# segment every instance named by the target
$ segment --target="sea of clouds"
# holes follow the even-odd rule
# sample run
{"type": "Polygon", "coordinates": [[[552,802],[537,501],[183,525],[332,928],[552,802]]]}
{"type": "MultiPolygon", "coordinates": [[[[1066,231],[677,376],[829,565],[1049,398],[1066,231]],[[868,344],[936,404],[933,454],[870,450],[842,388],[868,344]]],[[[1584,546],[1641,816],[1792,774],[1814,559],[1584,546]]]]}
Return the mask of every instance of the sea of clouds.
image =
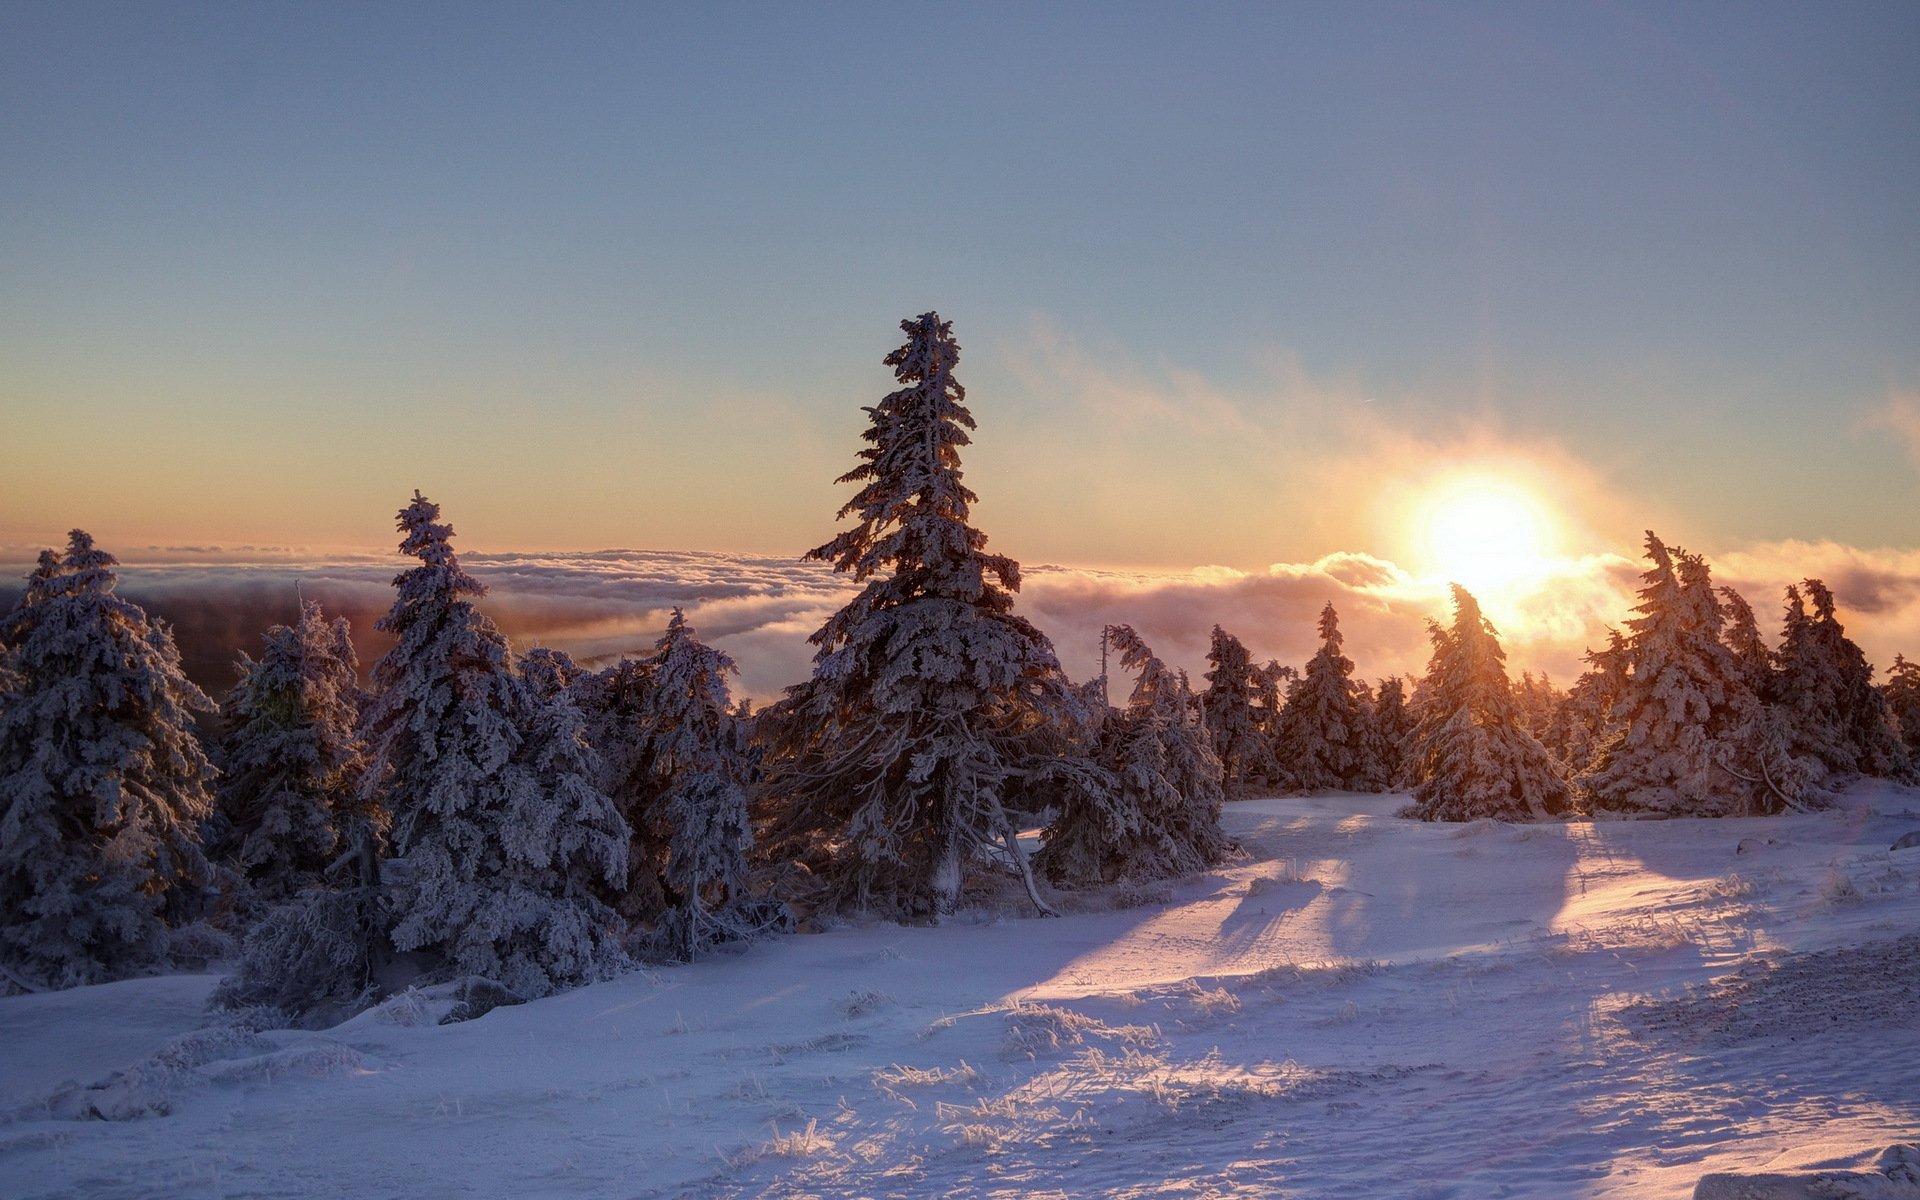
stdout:
{"type": "MultiPolygon", "coordinates": [[[[462,563],[490,589],[479,604],[519,650],[550,645],[594,666],[650,651],[674,607],[683,608],[702,638],[730,653],[741,667],[735,690],[763,704],[808,675],[814,648],[807,640],[853,592],[853,583],[822,565],[791,557],[680,551],[605,550],[555,553],[462,552],[462,563]]],[[[1165,658],[1192,673],[1199,687],[1212,626],[1218,623],[1246,643],[1257,657],[1299,666],[1318,648],[1317,620],[1324,605],[1334,604],[1356,674],[1369,680],[1422,673],[1429,655],[1428,621],[1450,615],[1445,581],[1416,578],[1392,562],[1355,552],[1250,573],[1215,567],[1164,574],[1036,564],[1025,569],[1018,608],[1052,638],[1064,665],[1077,680],[1097,675],[1101,628],[1111,623],[1130,623],[1165,658]]],[[[191,677],[216,695],[232,683],[237,651],[257,652],[261,631],[294,618],[303,595],[351,621],[363,664],[372,663],[389,643],[373,626],[391,604],[393,579],[412,562],[393,553],[320,553],[290,548],[184,546],[119,549],[121,592],[172,623],[191,677]]],[[[1897,651],[1920,652],[1920,552],[1870,552],[1831,543],[1776,543],[1714,558],[1715,580],[1739,588],[1754,605],[1768,634],[1777,629],[1781,590],[1787,582],[1816,575],[1834,588],[1849,632],[1883,668],[1897,651]]],[[[1501,633],[1512,671],[1544,671],[1563,686],[1579,674],[1583,653],[1628,619],[1642,563],[1615,554],[1543,561],[1535,577],[1485,607],[1501,633]]],[[[24,547],[0,548],[0,567],[9,584],[24,577],[32,557],[24,547]]],[[[10,605],[18,585],[0,588],[0,603],[10,605]]]]}

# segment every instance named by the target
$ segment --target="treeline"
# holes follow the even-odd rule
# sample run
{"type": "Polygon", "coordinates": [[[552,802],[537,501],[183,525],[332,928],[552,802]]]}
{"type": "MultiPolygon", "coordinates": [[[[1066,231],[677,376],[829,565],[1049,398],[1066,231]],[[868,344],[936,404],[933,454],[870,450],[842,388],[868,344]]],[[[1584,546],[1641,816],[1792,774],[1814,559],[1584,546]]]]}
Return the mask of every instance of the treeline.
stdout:
{"type": "Polygon", "coordinates": [[[921,919],[1012,888],[1042,913],[1061,891],[1166,878],[1206,869],[1232,850],[1219,821],[1226,797],[1287,790],[1413,790],[1411,815],[1432,819],[1763,813],[1811,803],[1817,784],[1911,771],[1903,729],[1920,735],[1920,671],[1900,659],[1885,690],[1834,619],[1831,594],[1815,580],[1790,590],[1785,637],[1768,652],[1743,601],[1711,586],[1704,561],[1647,540],[1652,565],[1637,613],[1566,694],[1529,675],[1510,687],[1496,632],[1461,588],[1421,681],[1357,681],[1331,604],[1320,617],[1321,648],[1301,670],[1254,662],[1242,643],[1216,626],[1202,690],[1123,625],[1105,634],[1132,686],[1123,705],[1107,702],[1107,680],[1069,681],[1045,635],[1012,610],[1021,572],[973,526],[959,459],[972,427],[950,324],[929,313],[902,323],[907,342],[885,359],[902,386],[871,408],[840,535],[809,553],[862,587],[816,634],[813,674],[764,711],[731,699],[732,660],[703,642],[678,610],[652,652],[591,672],[555,649],[515,652],[477,605],[486,589],[462,568],[438,506],[417,493],[396,519],[408,568],[379,627],[395,640],[362,680],[345,623],[306,603],[294,624],[272,628],[219,707],[185,677],[168,629],[115,592],[114,560],[76,530],[63,554],[47,550],[0,628],[0,978],[9,992],[71,986],[241,955],[215,1000],[319,1023],[412,985],[486,979],[494,995],[536,996],[624,970],[636,959],[681,959],[834,911],[921,919]],[[220,732],[203,745],[195,722],[218,711],[220,732]],[[1042,828],[1031,857],[1020,832],[1042,828]]]}

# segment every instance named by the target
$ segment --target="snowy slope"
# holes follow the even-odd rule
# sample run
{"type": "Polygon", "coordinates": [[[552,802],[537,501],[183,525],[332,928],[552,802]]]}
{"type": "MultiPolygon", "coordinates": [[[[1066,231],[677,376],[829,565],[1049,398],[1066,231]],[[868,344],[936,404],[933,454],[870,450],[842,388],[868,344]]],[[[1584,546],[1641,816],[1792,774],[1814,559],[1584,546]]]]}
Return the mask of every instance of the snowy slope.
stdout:
{"type": "Polygon", "coordinates": [[[1920,1129],[1920,849],[1888,852],[1897,835],[1920,826],[1920,794],[1883,788],[1856,793],[1835,813],[1767,819],[1553,826],[1427,825],[1391,817],[1406,798],[1333,795],[1231,804],[1226,817],[1246,856],[1143,907],[1050,920],[957,920],[939,928],[851,927],[601,985],[442,1027],[433,1004],[406,997],[322,1034],[209,1026],[198,1006],[213,977],[171,977],[0,1001],[0,1196],[1043,1196],[1686,1197],[1703,1173],[1860,1166],[1920,1129]]]}

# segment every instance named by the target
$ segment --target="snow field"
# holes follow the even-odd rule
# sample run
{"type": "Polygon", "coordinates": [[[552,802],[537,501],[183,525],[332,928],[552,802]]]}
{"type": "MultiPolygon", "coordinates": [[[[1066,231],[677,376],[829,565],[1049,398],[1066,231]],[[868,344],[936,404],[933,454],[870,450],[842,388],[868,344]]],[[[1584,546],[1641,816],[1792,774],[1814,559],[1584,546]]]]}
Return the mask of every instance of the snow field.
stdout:
{"type": "Polygon", "coordinates": [[[264,1029],[200,1011],[214,976],[174,976],[0,1000],[0,1195],[24,1197],[250,1196],[1027,1196],[1686,1197],[1703,1174],[1861,1167],[1920,1128],[1920,851],[1886,849],[1920,822],[1920,796],[1878,785],[1824,814],[1716,821],[1431,825],[1391,817],[1406,797],[1333,794],[1229,804],[1225,820],[1244,855],[1137,908],[1041,920],[969,912],[938,927],[850,926],[600,984],[443,1027],[446,995],[411,993],[322,1033],[264,1029]]]}

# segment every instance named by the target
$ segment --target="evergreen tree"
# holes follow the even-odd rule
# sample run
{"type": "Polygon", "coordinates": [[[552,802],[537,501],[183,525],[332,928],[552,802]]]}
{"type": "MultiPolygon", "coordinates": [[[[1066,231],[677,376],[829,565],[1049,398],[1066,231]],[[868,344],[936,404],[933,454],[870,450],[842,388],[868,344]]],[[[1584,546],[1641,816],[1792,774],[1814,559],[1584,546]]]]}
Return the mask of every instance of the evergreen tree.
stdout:
{"type": "Polygon", "coordinates": [[[1516,709],[1524,727],[1538,739],[1544,741],[1552,725],[1554,714],[1566,697],[1553,685],[1549,676],[1544,672],[1537,678],[1529,670],[1523,671],[1520,683],[1514,690],[1516,709]]]}
{"type": "Polygon", "coordinates": [[[1426,693],[1411,752],[1416,815],[1427,820],[1535,820],[1568,815],[1573,808],[1571,793],[1557,763],[1530,731],[1511,691],[1496,631],[1466,589],[1453,585],[1454,617],[1451,626],[1429,623],[1433,652],[1425,681],[1426,693]]]}
{"type": "Polygon", "coordinates": [[[597,769],[580,712],[565,700],[543,703],[509,665],[507,640],[471,604],[486,588],[461,568],[436,505],[417,493],[398,517],[402,551],[422,561],[395,578],[396,601],[377,627],[394,635],[397,643],[373,668],[374,695],[362,721],[368,757],[364,799],[391,812],[393,861],[386,869],[394,948],[425,953],[442,971],[486,976],[530,997],[609,974],[625,963],[616,938],[617,919],[594,895],[595,884],[618,885],[626,867],[620,815],[593,779],[597,769]]]}
{"type": "Polygon", "coordinates": [[[22,598],[0,623],[0,674],[8,689],[0,699],[0,992],[68,987],[132,975],[162,965],[168,949],[166,917],[179,914],[208,878],[198,830],[211,811],[213,770],[192,731],[193,714],[214,711],[213,703],[185,677],[169,628],[114,592],[116,560],[76,528],[63,557],[44,550],[22,598]]]}
{"type": "Polygon", "coordinates": [[[364,763],[355,733],[361,700],[356,659],[345,617],[328,623],[317,603],[304,601],[295,626],[276,625],[263,634],[263,655],[257,662],[242,651],[237,666],[241,677],[223,706],[228,724],[219,744],[220,781],[218,796],[225,831],[216,848],[232,860],[260,899],[278,902],[315,883],[349,845],[356,821],[380,828],[383,814],[363,806],[358,787],[364,763]]]}
{"type": "Polygon", "coordinates": [[[1816,774],[1844,776],[1854,774],[1902,778],[1911,772],[1905,749],[1893,729],[1884,700],[1872,684],[1873,669],[1837,620],[1834,594],[1817,578],[1801,581],[1814,612],[1808,615],[1798,587],[1787,588],[1787,611],[1780,653],[1779,701],[1791,730],[1794,751],[1816,762],[1816,774]]]}
{"type": "Polygon", "coordinates": [[[1125,710],[1108,716],[1100,730],[1094,758],[1104,772],[1083,776],[1056,820],[1044,833],[1039,865],[1049,877],[1060,883],[1104,883],[1122,880],[1144,881],[1190,874],[1218,863],[1229,846],[1219,824],[1224,795],[1220,764],[1183,673],[1169,670],[1128,625],[1117,625],[1105,631],[1111,646],[1120,652],[1122,668],[1140,672],[1125,710]]]}
{"type": "Polygon", "coordinates": [[[1383,679],[1374,695],[1365,728],[1362,753],[1363,771],[1363,791],[1388,791],[1405,785],[1408,752],[1415,726],[1407,703],[1403,681],[1396,675],[1383,679]]]}
{"type": "Polygon", "coordinates": [[[1578,678],[1556,709],[1543,742],[1564,766],[1569,776],[1574,778],[1589,768],[1598,749],[1613,737],[1613,707],[1626,685],[1628,656],[1627,641],[1617,630],[1609,629],[1609,644],[1605,649],[1588,651],[1585,658],[1590,668],[1578,678]]]}
{"type": "Polygon", "coordinates": [[[1201,707],[1214,751],[1222,766],[1224,787],[1228,796],[1244,796],[1255,781],[1271,775],[1271,749],[1259,728],[1256,698],[1259,688],[1258,673],[1243,643],[1217,625],[1213,626],[1208,661],[1212,669],[1205,676],[1210,685],[1201,698],[1201,707]]]}
{"type": "Polygon", "coordinates": [[[1334,607],[1330,603],[1323,609],[1318,626],[1323,645],[1289,689],[1279,725],[1276,753],[1279,764],[1292,786],[1303,791],[1333,790],[1357,787],[1362,769],[1359,753],[1364,717],[1351,677],[1354,663],[1341,653],[1343,639],[1334,607]]]}
{"type": "Polygon", "coordinates": [[[639,757],[645,761],[655,788],[649,807],[658,812],[668,833],[665,881],[676,890],[681,904],[670,913],[672,952],[689,959],[707,945],[750,935],[760,919],[746,908],[747,852],[751,842],[747,792],[753,771],[742,721],[732,710],[727,677],[737,670],[731,657],[700,642],[677,607],[667,630],[656,646],[639,724],[639,757]]]}
{"type": "Polygon", "coordinates": [[[1612,710],[1613,734],[1578,781],[1596,812],[1684,816],[1740,815],[1773,811],[1797,799],[1797,766],[1767,741],[1763,707],[1749,689],[1737,658],[1721,640],[1724,617],[1704,559],[1668,548],[1649,531],[1646,546],[1651,564],[1626,644],[1627,677],[1612,710]]]}
{"type": "Polygon", "coordinates": [[[1737,590],[1730,587],[1721,587],[1719,591],[1725,616],[1724,627],[1724,643],[1732,654],[1743,682],[1751,693],[1764,702],[1772,702],[1778,694],[1773,655],[1762,640],[1753,608],[1737,590]]]}
{"type": "Polygon", "coordinates": [[[539,699],[551,701],[564,696],[587,674],[566,651],[536,646],[521,657],[518,668],[521,677],[539,699]]]}
{"type": "Polygon", "coordinates": [[[775,750],[768,786],[778,810],[777,853],[810,864],[840,904],[908,913],[948,913],[958,905],[966,866],[978,856],[1012,862],[1042,910],[1006,801],[1068,747],[1078,703],[1044,634],[1011,610],[1021,576],[1014,560],[985,552],[986,536],[967,522],[975,496],[962,482],[960,452],[975,424],[953,372],[960,353],[949,324],[931,312],[901,323],[908,341],[885,359],[903,386],[871,408],[860,464],[840,478],[861,488],[839,513],[858,523],[807,555],[851,576],[863,589],[814,635],[814,673],[770,711],[775,750]]]}
{"type": "Polygon", "coordinates": [[[1881,688],[1882,695],[1906,748],[1909,762],[1920,761],[1920,665],[1906,660],[1903,655],[1896,654],[1887,682],[1881,688]]]}
{"type": "Polygon", "coordinates": [[[600,672],[580,678],[569,691],[586,715],[589,740],[600,758],[599,784],[621,813],[628,841],[626,878],[620,888],[602,888],[603,895],[630,924],[651,925],[663,919],[670,905],[666,876],[670,830],[659,804],[659,786],[654,774],[645,733],[655,701],[652,696],[656,656],[626,658],[600,672]]]}

